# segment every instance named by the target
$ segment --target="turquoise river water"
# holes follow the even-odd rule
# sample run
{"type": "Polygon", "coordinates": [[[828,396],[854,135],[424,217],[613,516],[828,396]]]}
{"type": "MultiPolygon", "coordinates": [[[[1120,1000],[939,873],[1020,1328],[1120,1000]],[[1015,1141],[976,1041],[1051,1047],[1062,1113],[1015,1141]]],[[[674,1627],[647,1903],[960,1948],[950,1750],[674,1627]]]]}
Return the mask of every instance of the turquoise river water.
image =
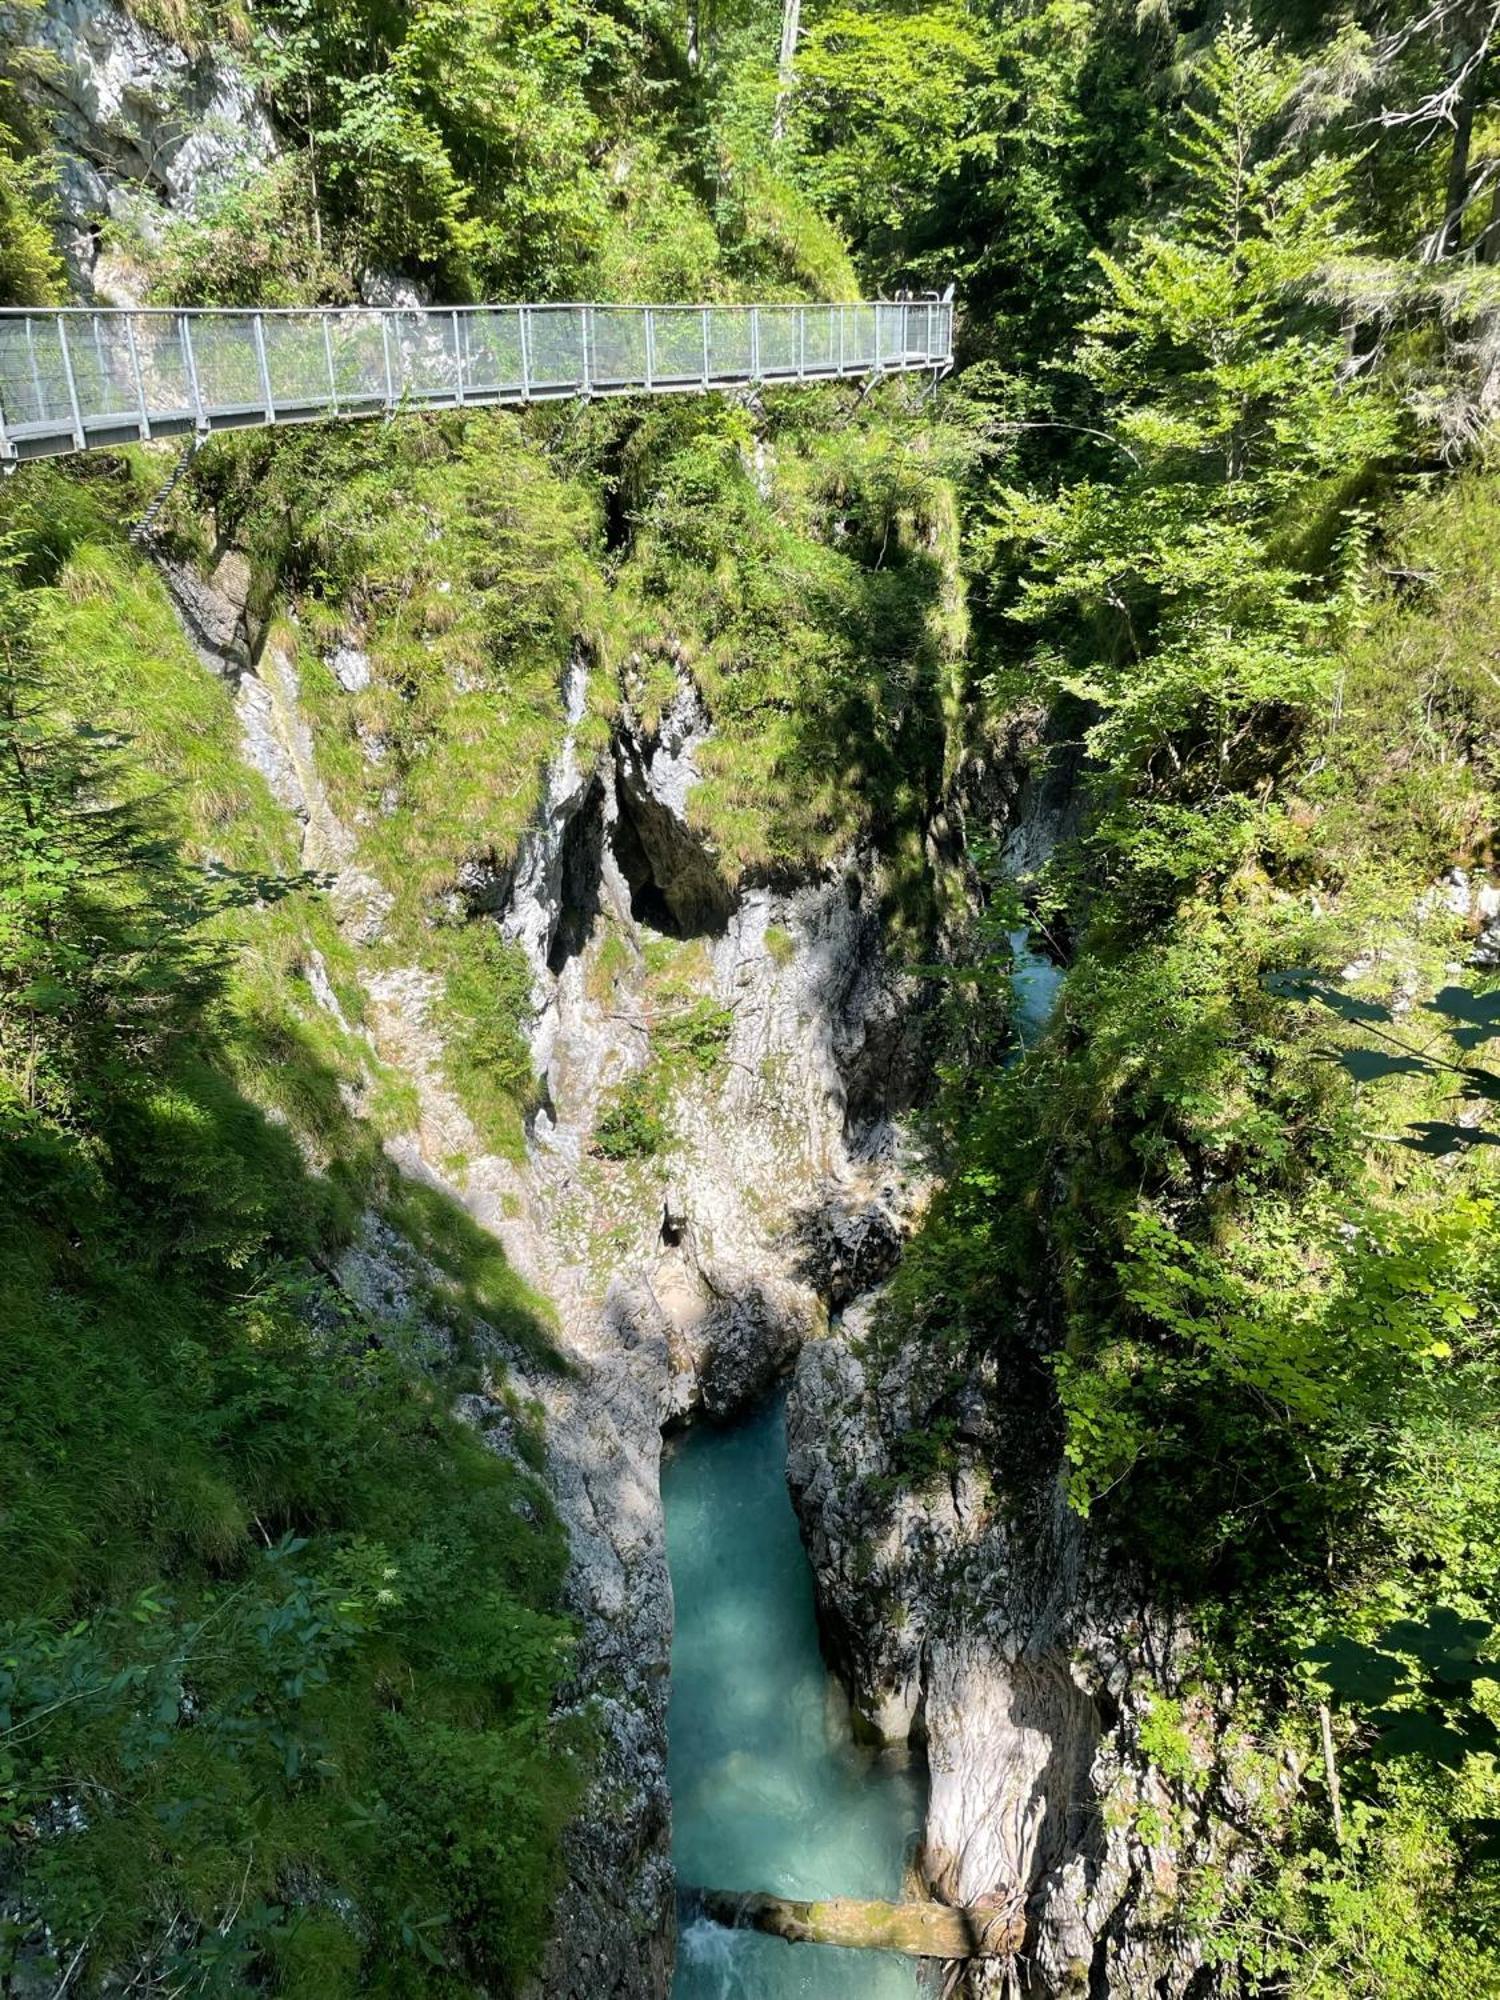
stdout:
{"type": "MultiPolygon", "coordinates": [[[[669,1723],[669,1769],[674,1805],[674,1857],[680,1882],[731,1890],[756,1889],[799,1897],[899,1894],[907,1845],[920,1833],[924,1795],[916,1772],[853,1744],[846,1703],[819,1650],[811,1579],[786,1485],[785,1396],[781,1395],[728,1429],[697,1429],[672,1446],[662,1471],[667,1543],[676,1607],[669,1723]]],[[[883,1954],[795,1944],[699,1921],[682,1930],[673,2000],[914,2000],[920,1989],[910,1962],[883,1954]]]]}
{"type": "MultiPolygon", "coordinates": [[[[674,1802],[674,1858],[680,1882],[725,1890],[760,1890],[794,1897],[899,1895],[907,1852],[921,1832],[925,1799],[920,1775],[890,1752],[880,1757],[853,1744],[846,1700],[820,1654],[811,1578],[786,1484],[785,1392],[733,1427],[695,1429],[669,1448],[661,1484],[675,1606],[668,1770],[674,1802]]],[[[922,1989],[912,1962],[889,1954],[790,1944],[753,1932],[727,1930],[700,1920],[682,1930],[672,2000],[916,2000],[922,1989]]],[[[1016,955],[1013,1024],[1022,1047],[1041,1030],[1055,1001],[1060,974],[1019,929],[1009,939],[1016,955]]]]}

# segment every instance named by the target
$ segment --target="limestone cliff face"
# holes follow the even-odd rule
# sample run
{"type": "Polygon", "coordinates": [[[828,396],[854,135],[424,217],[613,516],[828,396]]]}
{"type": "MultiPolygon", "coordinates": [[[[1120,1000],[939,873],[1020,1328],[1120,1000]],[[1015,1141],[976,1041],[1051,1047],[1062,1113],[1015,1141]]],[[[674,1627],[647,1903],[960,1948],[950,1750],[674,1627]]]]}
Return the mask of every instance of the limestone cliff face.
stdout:
{"type": "Polygon", "coordinates": [[[790,1474],[830,1643],[866,1727],[881,1739],[924,1743],[931,1777],[922,1872],[940,1900],[1025,1915],[1026,1948],[1018,1966],[972,1967],[963,1990],[981,2000],[1022,1992],[1051,2000],[1194,2000],[1215,1990],[1199,1941],[1181,1917],[1181,1893],[1198,1867],[1234,1871],[1248,1862],[1225,1813],[1234,1750],[1219,1713],[1187,1703],[1180,1726],[1216,1766],[1219,1814],[1162,1772],[1142,1741],[1156,1706],[1175,1687],[1185,1636],[1153,1609],[1070,1514],[1050,1454],[1006,1423],[1007,1384],[977,1377],[948,1400],[957,1439],[957,1469],[929,1483],[902,1476],[900,1438],[928,1420],[931,1391],[912,1356],[885,1368],[860,1358],[870,1306],[864,1301],[800,1356],[789,1404],[790,1474]]]}
{"type": "MultiPolygon", "coordinates": [[[[1235,1736],[1227,1710],[1180,1695],[1189,1635],[1160,1611],[1126,1557],[1095,1542],[1065,1500],[1060,1435],[1044,1368],[1006,1379],[989,1363],[954,1381],[949,1364],[908,1348],[893,1357],[870,1337],[879,1294],[867,1293],[801,1350],[789,1400],[789,1481],[811,1560],[826,1646],[848,1685],[859,1725],[876,1740],[924,1745],[931,1779],[921,1872],[939,1899],[1025,1918],[1026,1947],[1015,1965],[972,1965],[961,1990],[977,1999],[1204,2000],[1219,1987],[1184,1903],[1197,1870],[1231,1881],[1253,1858],[1236,1828],[1251,1792],[1261,1800],[1277,1781],[1235,1736]],[[939,1422],[949,1443],[942,1472],[923,1476],[909,1446],[939,1422]],[[1161,1740],[1190,1751],[1162,1769],[1161,1740]]],[[[1009,875],[1025,888],[1072,825],[1077,811],[1074,769],[1047,742],[1043,717],[1020,717],[990,755],[973,754],[959,774],[954,822],[989,833],[1009,875]]]]}
{"type": "Polygon", "coordinates": [[[104,239],[110,231],[153,241],[173,213],[192,215],[206,199],[272,158],[277,148],[270,118],[242,67],[222,47],[192,55],[133,16],[118,0],[49,0],[37,11],[0,7],[0,31],[38,51],[27,86],[48,116],[57,151],[61,243],[73,287],[80,297],[105,303],[134,303],[130,260],[108,251],[104,239]]]}
{"type": "MultiPolygon", "coordinates": [[[[922,1070],[919,990],[885,963],[874,859],[859,854],[797,886],[731,885],[689,821],[705,715],[687,679],[654,732],[623,712],[602,757],[579,754],[589,662],[572,660],[563,690],[567,729],[532,826],[507,864],[480,858],[458,870],[450,901],[473,922],[491,923],[524,951],[532,971],[532,1052],[543,1095],[520,1159],[487,1152],[445,1076],[436,979],[419,965],[392,965],[388,947],[364,960],[371,1052],[413,1085],[420,1117],[386,1147],[401,1172],[445,1190],[501,1241],[512,1264],[555,1306],[561,1370],[493,1345],[494,1395],[472,1397],[465,1411],[499,1451],[515,1448],[501,1386],[542,1408],[550,1477],[571,1546],[568,1598],[582,1635],[564,1704],[589,1724],[601,1746],[592,1791],[566,1842],[568,1879],[539,1993],[593,2000],[659,2000],[670,1980],[675,1928],[665,1730],[672,1612],[658,1488],[662,1428],[696,1415],[724,1419],[763,1392],[840,1304],[890,1271],[920,1182],[898,1119],[922,1070]],[[609,1158],[597,1142],[602,1116],[630,1079],[651,1074],[667,1137],[648,1157],[609,1158]],[[684,1059],[662,1061],[684,1020],[711,1031],[684,1059]]],[[[167,578],[205,667],[232,682],[246,756],[300,825],[303,864],[330,876],[330,900],[355,946],[382,943],[390,893],[356,863],[357,839],[329,804],[289,651],[253,627],[247,567],[231,555],[206,579],[172,571],[167,578]]],[[[398,1308],[412,1252],[372,1216],[343,1264],[342,1281],[362,1299],[398,1308]]],[[[360,676],[357,633],[334,662],[340,685],[360,676]]]]}

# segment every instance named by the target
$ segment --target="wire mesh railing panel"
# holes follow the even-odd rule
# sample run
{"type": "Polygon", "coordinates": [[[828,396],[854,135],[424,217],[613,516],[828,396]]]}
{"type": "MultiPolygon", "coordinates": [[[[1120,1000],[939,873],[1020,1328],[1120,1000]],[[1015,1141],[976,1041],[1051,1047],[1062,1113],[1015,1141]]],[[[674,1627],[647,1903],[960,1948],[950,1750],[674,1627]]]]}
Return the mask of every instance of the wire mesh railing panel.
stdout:
{"type": "Polygon", "coordinates": [[[184,321],[180,336],[187,341],[191,362],[191,378],[196,391],[194,403],[205,411],[237,414],[265,408],[265,398],[255,339],[253,314],[229,316],[207,315],[184,321]]]}
{"type": "Polygon", "coordinates": [[[461,324],[465,343],[465,373],[468,392],[482,397],[519,397],[524,391],[520,314],[519,308],[503,309],[480,308],[464,314],[461,324]]]}
{"type": "Polygon", "coordinates": [[[528,307],[523,313],[527,343],[528,381],[531,392],[555,393],[581,388],[585,380],[583,344],[584,310],[580,306],[528,307]]]}
{"type": "Polygon", "coordinates": [[[175,316],[153,314],[137,316],[122,315],[133,370],[137,376],[148,422],[179,421],[192,413],[193,403],[180,322],[175,316]]]}
{"type": "Polygon", "coordinates": [[[837,367],[837,307],[815,307],[804,309],[801,315],[801,339],[804,369],[808,372],[823,372],[837,367]]]}
{"type": "Polygon", "coordinates": [[[390,315],[390,336],[395,352],[402,395],[411,402],[457,402],[459,395],[457,364],[450,316],[415,309],[390,315]]]}
{"type": "Polygon", "coordinates": [[[705,317],[700,309],[664,307],[655,309],[651,315],[652,339],[652,378],[654,383],[665,385],[696,383],[705,380],[706,354],[704,342],[705,317]]]}
{"type": "Polygon", "coordinates": [[[7,427],[19,434],[31,427],[71,426],[73,418],[57,321],[26,316],[0,324],[0,405],[7,427]]]}
{"type": "Polygon", "coordinates": [[[328,327],[333,385],[341,408],[386,404],[388,392],[385,358],[386,344],[381,313],[343,313],[330,321],[328,327]]]}
{"type": "Polygon", "coordinates": [[[594,306],[589,311],[590,382],[597,388],[616,388],[643,383],[647,380],[648,360],[645,314],[637,309],[594,306]]]}
{"type": "Polygon", "coordinates": [[[101,312],[75,318],[67,328],[70,360],[79,406],[86,424],[90,422],[117,428],[138,422],[139,408],[128,351],[124,349],[124,329],[115,314],[101,312]]]}
{"type": "Polygon", "coordinates": [[[870,368],[876,366],[880,359],[878,333],[879,324],[877,307],[862,305],[845,309],[846,336],[845,365],[852,368],[870,368]]]}
{"type": "Polygon", "coordinates": [[[321,331],[311,315],[297,314],[265,315],[260,323],[271,399],[276,411],[304,411],[310,406],[328,402],[329,378],[321,331]]]}
{"type": "Polygon", "coordinates": [[[748,380],[753,372],[753,354],[750,316],[736,308],[712,307],[705,309],[708,331],[709,357],[709,379],[721,381],[748,380]]]}
{"type": "Polygon", "coordinates": [[[796,374],[799,364],[799,333],[798,316],[791,311],[766,308],[758,311],[756,318],[759,373],[763,375],[796,374]]]}

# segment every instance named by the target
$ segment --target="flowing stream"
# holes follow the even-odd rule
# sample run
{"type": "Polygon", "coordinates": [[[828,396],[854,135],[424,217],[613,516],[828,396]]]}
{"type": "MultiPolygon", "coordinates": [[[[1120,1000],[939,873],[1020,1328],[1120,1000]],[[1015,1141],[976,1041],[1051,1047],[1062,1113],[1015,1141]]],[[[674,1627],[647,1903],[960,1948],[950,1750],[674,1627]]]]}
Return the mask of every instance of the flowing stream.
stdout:
{"type": "MultiPolygon", "coordinates": [[[[853,1744],[846,1701],[820,1654],[811,1579],[786,1485],[785,1395],[780,1394],[734,1427],[694,1430],[672,1448],[662,1473],[668,1552],[675,1599],[669,1765],[674,1807],[674,1856],[680,1881],[721,1889],[756,1889],[793,1896],[899,1895],[906,1850],[923,1823],[923,1792],[915,1772],[853,1744]]],[[[764,1935],[697,1922],[684,1927],[673,2000],[912,2000],[919,1988],[910,1963],[887,1954],[791,1944],[764,1935]]]]}
{"type": "MultiPolygon", "coordinates": [[[[734,1426],[695,1429],[670,1447],[661,1475],[668,1553],[675,1602],[668,1771],[674,1805],[674,1858],[680,1883],[724,1890],[758,1890],[801,1898],[835,1895],[898,1897],[907,1853],[923,1827],[924,1799],[920,1775],[898,1755],[864,1750],[852,1741],[847,1702],[820,1654],[811,1577],[786,1484],[785,1392],[734,1426]]],[[[922,1990],[913,1962],[892,1954],[788,1943],[698,1920],[681,1932],[673,2000],[916,2000],[922,1990]]],[[[1040,1031],[1051,1009],[1060,973],[1017,932],[1010,939],[1016,955],[1014,1024],[1022,1045],[1040,1031]]]]}

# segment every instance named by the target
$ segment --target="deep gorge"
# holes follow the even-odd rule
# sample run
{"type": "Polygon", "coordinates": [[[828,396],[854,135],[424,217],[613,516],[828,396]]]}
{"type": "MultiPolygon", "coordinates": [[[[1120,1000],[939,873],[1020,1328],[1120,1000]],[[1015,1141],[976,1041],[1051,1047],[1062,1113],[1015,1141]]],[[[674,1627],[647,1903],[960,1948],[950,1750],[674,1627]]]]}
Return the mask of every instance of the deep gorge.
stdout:
{"type": "Polygon", "coordinates": [[[0,476],[0,1996],[7,2000],[874,2000],[1484,2000],[1500,1991],[1500,1207],[1500,704],[1500,18],[1490,0],[1139,9],[1117,0],[0,0],[0,309],[82,307],[811,304],[956,292],[952,373],[415,411],[89,450],[0,476]],[[709,1923],[693,1892],[874,1899],[989,1955],[853,1951],[709,1923]]]}

